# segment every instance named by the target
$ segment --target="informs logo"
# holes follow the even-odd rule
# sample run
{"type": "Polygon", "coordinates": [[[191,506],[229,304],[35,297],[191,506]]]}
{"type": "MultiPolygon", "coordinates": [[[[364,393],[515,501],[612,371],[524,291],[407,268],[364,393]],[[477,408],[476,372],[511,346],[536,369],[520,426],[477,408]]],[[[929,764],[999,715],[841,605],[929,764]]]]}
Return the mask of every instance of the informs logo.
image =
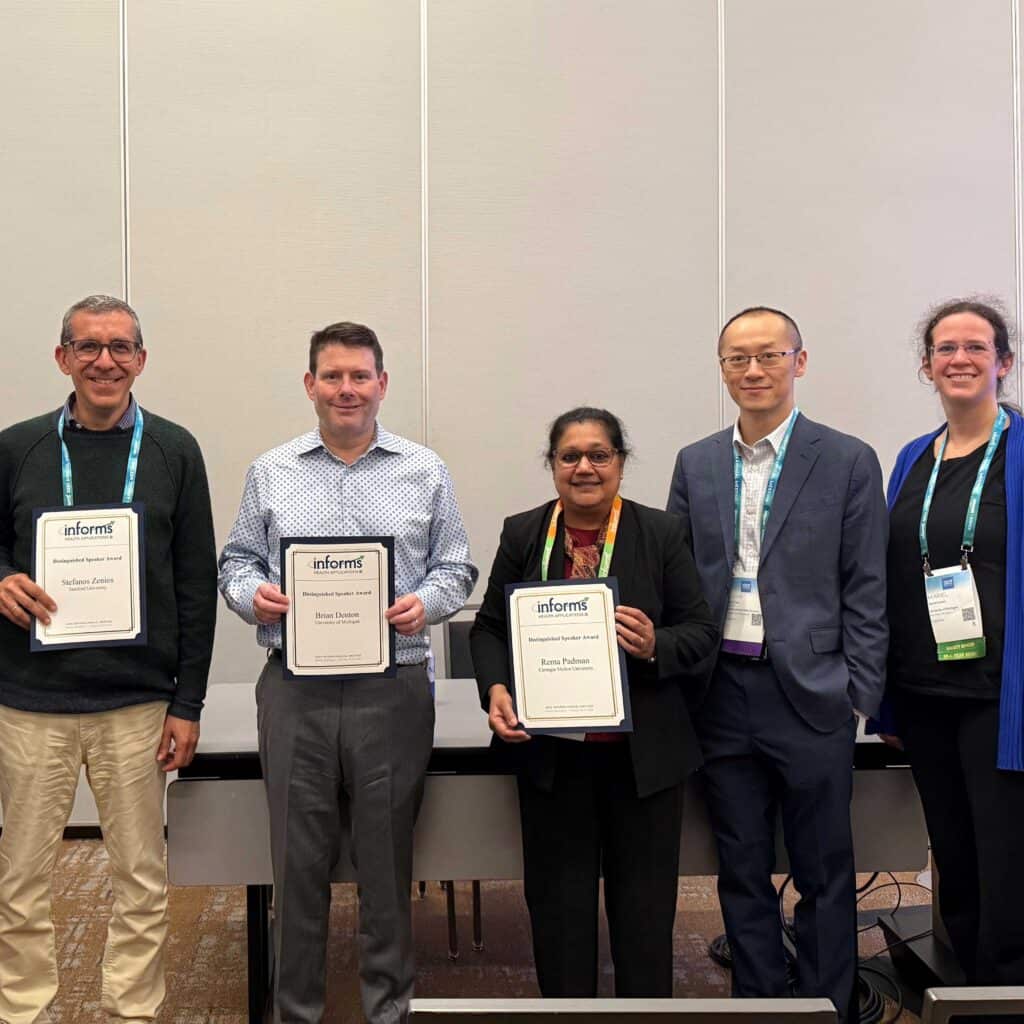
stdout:
{"type": "Polygon", "coordinates": [[[77,521],[73,524],[65,524],[63,532],[65,537],[109,537],[113,535],[114,529],[114,521],[103,523],[93,524],[77,521]]]}
{"type": "Polygon", "coordinates": [[[344,569],[357,570],[362,570],[365,557],[361,555],[357,557],[349,559],[336,559],[329,556],[313,560],[312,567],[314,571],[335,571],[344,569]]]}
{"type": "Polygon", "coordinates": [[[537,614],[545,614],[565,612],[573,612],[586,613],[588,609],[588,604],[589,598],[584,598],[572,601],[561,601],[553,598],[546,601],[538,601],[535,607],[537,614]]]}

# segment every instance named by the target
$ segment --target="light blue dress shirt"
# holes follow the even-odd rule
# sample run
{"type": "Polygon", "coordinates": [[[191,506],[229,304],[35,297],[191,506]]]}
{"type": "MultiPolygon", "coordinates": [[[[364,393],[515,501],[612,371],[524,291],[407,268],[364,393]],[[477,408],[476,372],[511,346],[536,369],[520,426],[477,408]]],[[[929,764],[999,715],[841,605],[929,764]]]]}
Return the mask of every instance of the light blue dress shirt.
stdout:
{"type": "MultiPolygon", "coordinates": [[[[447,468],[433,451],[387,431],[378,422],[374,443],[350,466],[326,449],[316,429],[258,457],[249,468],[238,515],[219,561],[219,588],[231,609],[257,627],[257,642],[263,647],[281,647],[281,625],[256,624],[252,601],[259,586],[266,581],[280,586],[280,541],[281,537],[350,536],[393,536],[395,540],[396,597],[414,592],[422,601],[428,625],[445,620],[465,605],[479,573],[470,560],[468,540],[447,468]]],[[[430,643],[425,629],[420,634],[396,637],[396,657],[399,664],[417,664],[426,658],[430,643]]]]}

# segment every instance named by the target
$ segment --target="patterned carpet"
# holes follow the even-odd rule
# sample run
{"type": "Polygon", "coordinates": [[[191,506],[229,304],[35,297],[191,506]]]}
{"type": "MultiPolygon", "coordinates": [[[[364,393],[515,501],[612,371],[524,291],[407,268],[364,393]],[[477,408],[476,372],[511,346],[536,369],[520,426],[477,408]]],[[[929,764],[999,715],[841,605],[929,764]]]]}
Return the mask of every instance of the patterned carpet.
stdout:
{"type": "MultiPolygon", "coordinates": [[[[456,887],[461,955],[455,963],[448,959],[445,895],[437,884],[431,884],[424,899],[413,901],[418,963],[417,995],[438,998],[449,996],[520,997],[538,996],[532,966],[528,923],[519,883],[484,883],[482,901],[485,951],[471,951],[470,886],[459,882],[456,887]]],[[[245,890],[241,888],[172,888],[170,907],[171,922],[168,955],[168,997],[160,1019],[165,1024],[247,1024],[245,945],[245,890]]],[[[99,1008],[99,967],[111,897],[105,852],[99,840],[65,841],[54,879],[55,908],[61,987],[51,1012],[59,1024],[107,1024],[99,1008]]],[[[676,996],[727,996],[729,974],[705,955],[708,940],[723,931],[712,878],[680,879],[675,948],[676,996]]],[[[355,958],[356,912],[354,886],[336,885],[332,910],[327,1024],[361,1021],[355,958]]],[[[868,894],[860,908],[892,906],[896,896],[892,887],[868,894]]],[[[612,995],[612,977],[606,939],[603,934],[601,995],[612,995]]],[[[861,937],[861,955],[869,955],[883,946],[876,928],[861,937]]],[[[928,894],[920,889],[905,889],[904,903],[928,902],[928,894]]],[[[917,1020],[904,1011],[900,1024],[917,1020]]],[[[899,875],[901,881],[914,881],[913,875],[899,875]]]]}

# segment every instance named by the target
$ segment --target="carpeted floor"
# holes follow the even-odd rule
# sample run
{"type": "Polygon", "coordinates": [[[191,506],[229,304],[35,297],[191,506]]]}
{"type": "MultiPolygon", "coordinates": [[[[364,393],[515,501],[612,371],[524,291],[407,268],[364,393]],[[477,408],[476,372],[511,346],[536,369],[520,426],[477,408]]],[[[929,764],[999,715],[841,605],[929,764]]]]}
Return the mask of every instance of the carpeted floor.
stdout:
{"type": "MultiPolygon", "coordinates": [[[[438,884],[429,884],[425,898],[413,900],[418,965],[417,995],[425,997],[468,996],[495,997],[537,996],[530,951],[529,929],[520,883],[484,883],[482,901],[485,950],[471,951],[470,883],[456,884],[461,954],[456,962],[448,960],[445,897],[438,884]]],[[[244,888],[172,888],[168,958],[168,997],[160,1020],[166,1024],[247,1024],[244,888]]],[[[65,841],[54,881],[61,988],[51,1011],[59,1024],[106,1024],[99,1007],[99,967],[111,897],[105,852],[99,840],[65,841]]],[[[706,956],[707,942],[723,930],[712,878],[680,879],[675,948],[675,995],[680,996],[727,996],[729,975],[706,956]]],[[[356,911],[354,886],[338,885],[333,892],[327,1024],[360,1021],[356,967],[356,911]]],[[[892,886],[868,893],[860,908],[893,906],[896,890],[892,886]]],[[[606,935],[602,935],[601,995],[613,995],[606,935]]],[[[861,956],[877,952],[884,944],[876,928],[861,935],[861,956]]],[[[928,903],[930,894],[920,888],[903,889],[903,903],[928,903]]],[[[917,1020],[905,1011],[900,1022],[917,1020]]],[[[900,880],[913,882],[913,875],[899,875],[900,880]]]]}

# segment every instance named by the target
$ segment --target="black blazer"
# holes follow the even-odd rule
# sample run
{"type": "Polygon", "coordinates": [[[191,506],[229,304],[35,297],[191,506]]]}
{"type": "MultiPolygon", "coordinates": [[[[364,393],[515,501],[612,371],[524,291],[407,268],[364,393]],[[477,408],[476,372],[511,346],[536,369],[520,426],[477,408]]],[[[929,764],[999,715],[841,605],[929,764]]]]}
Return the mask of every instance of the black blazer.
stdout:
{"type": "MultiPolygon", "coordinates": [[[[654,664],[626,655],[630,699],[634,731],[628,738],[638,796],[643,797],[678,783],[701,763],[700,751],[687,708],[686,689],[700,686],[700,681],[686,674],[715,650],[720,635],[703,596],[682,521],[671,514],[624,500],[620,524],[609,572],[618,579],[621,603],[644,610],[656,627],[656,660],[654,664]]],[[[541,556],[554,501],[505,520],[483,602],[470,633],[473,662],[483,709],[489,709],[488,689],[498,682],[513,690],[507,634],[506,584],[539,580],[541,556]]],[[[493,744],[539,787],[551,790],[555,771],[555,743],[566,741],[538,735],[525,744],[507,744],[495,737],[493,744]]],[[[549,579],[564,578],[564,518],[550,560],[549,579]]]]}

